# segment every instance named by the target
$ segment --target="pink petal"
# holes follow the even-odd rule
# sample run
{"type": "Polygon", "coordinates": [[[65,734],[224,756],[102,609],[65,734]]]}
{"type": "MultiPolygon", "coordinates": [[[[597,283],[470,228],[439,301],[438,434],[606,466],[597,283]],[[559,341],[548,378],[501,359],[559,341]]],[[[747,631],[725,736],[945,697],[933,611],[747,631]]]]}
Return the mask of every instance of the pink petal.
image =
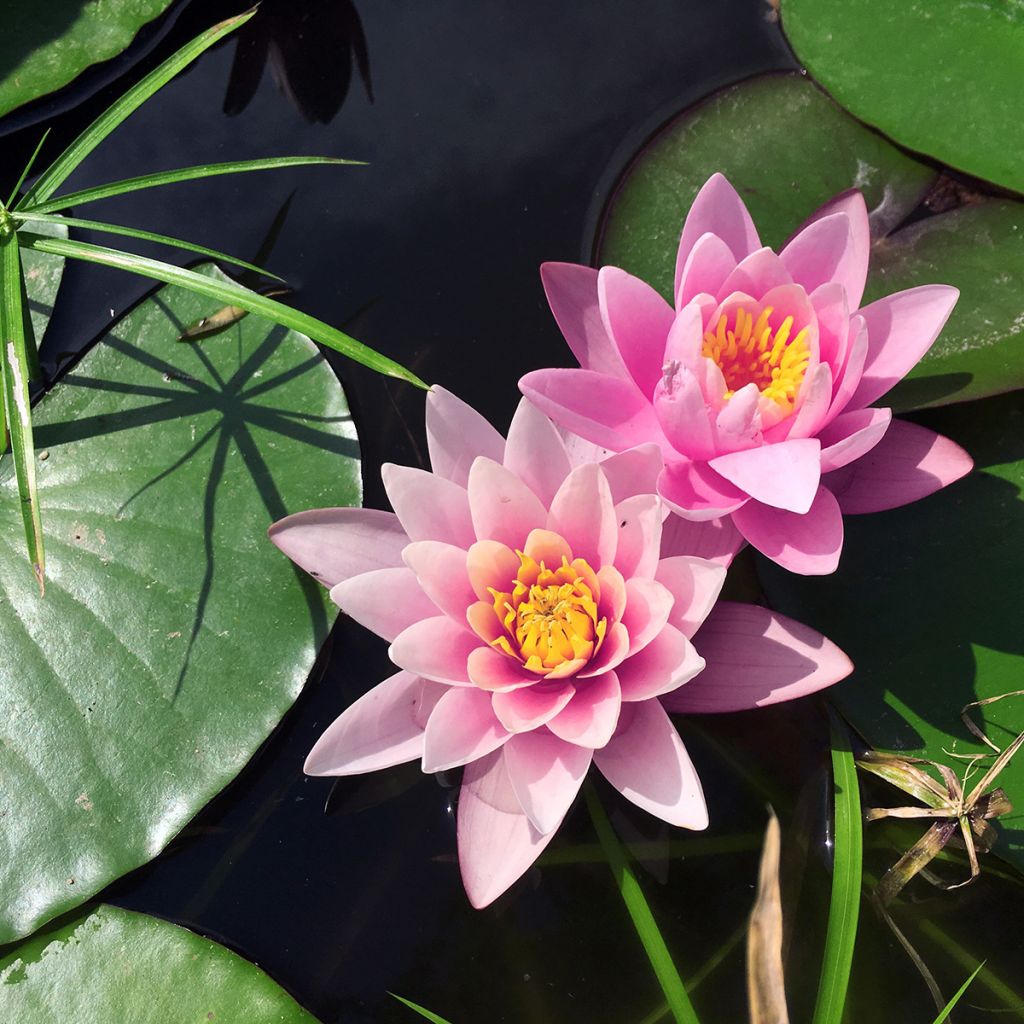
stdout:
{"type": "Polygon", "coordinates": [[[847,408],[859,386],[868,352],[868,337],[867,328],[862,318],[858,315],[854,315],[850,319],[848,344],[844,363],[833,383],[834,397],[824,421],[825,426],[847,408]]]}
{"type": "Polygon", "coordinates": [[[660,554],[663,512],[663,507],[656,494],[638,494],[617,504],[615,508],[615,517],[618,527],[618,536],[614,564],[626,580],[633,577],[653,578],[660,554]]]}
{"type": "Polygon", "coordinates": [[[626,580],[627,600],[622,622],[629,635],[629,654],[631,658],[644,648],[660,634],[667,623],[673,608],[674,596],[663,584],[652,579],[635,578],[626,580]]]}
{"type": "Polygon", "coordinates": [[[849,299],[841,283],[829,282],[814,290],[810,295],[810,300],[817,319],[819,331],[819,352],[821,361],[828,364],[832,369],[835,378],[844,363],[848,343],[850,311],[849,299]]]}
{"type": "Polygon", "coordinates": [[[695,649],[683,632],[670,625],[665,625],[659,634],[636,654],[632,655],[617,668],[623,702],[645,701],[669,692],[693,679],[704,667],[704,659],[695,649]]]}
{"type": "Polygon", "coordinates": [[[435,606],[460,624],[465,624],[467,608],[478,600],[467,574],[467,552],[455,546],[435,541],[420,541],[408,545],[403,552],[403,558],[424,591],[435,606]]]}
{"type": "Polygon", "coordinates": [[[471,652],[480,646],[480,639],[466,628],[443,615],[422,620],[408,627],[397,636],[389,649],[389,657],[399,667],[436,681],[465,686],[469,683],[467,661],[471,652]]]}
{"type": "Polygon", "coordinates": [[[673,362],[666,364],[666,374],[658,383],[654,391],[653,406],[663,434],[675,450],[693,459],[708,459],[716,454],[716,443],[707,403],[697,376],[686,367],[673,362]]]}
{"type": "Polygon", "coordinates": [[[852,242],[852,250],[849,257],[849,272],[840,281],[846,293],[850,310],[857,309],[862,298],[870,255],[870,228],[866,204],[860,191],[851,189],[834,197],[811,216],[797,232],[794,238],[799,236],[813,223],[837,213],[845,213],[849,220],[852,242]]]}
{"type": "Polygon", "coordinates": [[[576,691],[570,703],[554,718],[547,723],[547,729],[567,742],[592,749],[603,747],[610,739],[618,722],[621,705],[621,692],[616,672],[610,671],[584,681],[577,680],[576,691]]]}
{"type": "Polygon", "coordinates": [[[625,581],[620,571],[612,565],[601,566],[596,575],[600,592],[599,610],[601,615],[607,616],[611,622],[619,622],[625,609],[626,597],[625,581]]]}
{"type": "Polygon", "coordinates": [[[868,261],[868,250],[860,247],[855,240],[851,221],[846,212],[840,211],[813,221],[791,240],[780,253],[780,257],[796,283],[801,284],[808,293],[829,282],[839,282],[847,291],[850,308],[856,309],[865,284],[868,261]]]}
{"type": "MultiPolygon", "coordinates": [[[[683,307],[675,317],[667,334],[660,372],[665,373],[665,367],[674,361],[693,372],[702,361],[702,351],[704,328],[704,305],[714,306],[714,301],[710,296],[702,295],[695,300],[683,307]]],[[[649,398],[651,391],[646,393],[649,398]]]]}
{"type": "Polygon", "coordinates": [[[470,465],[477,456],[482,455],[501,462],[505,449],[505,441],[495,428],[479,413],[453,394],[434,384],[428,392],[426,402],[426,431],[429,456],[433,472],[461,486],[466,487],[470,465]]]}
{"type": "Polygon", "coordinates": [[[728,517],[700,522],[694,522],[672,513],[663,523],[662,530],[661,557],[665,558],[679,554],[691,554],[727,567],[745,542],[728,517]]]}
{"type": "Polygon", "coordinates": [[[520,401],[509,429],[503,466],[529,486],[544,505],[548,506],[558,488],[570,471],[571,466],[564,443],[556,427],[543,413],[524,398],[520,401]]]}
{"type": "Polygon", "coordinates": [[[886,510],[904,505],[935,492],[965,475],[974,466],[971,457],[956,443],[921,426],[900,420],[893,420],[881,440],[865,455],[846,467],[824,477],[825,486],[834,493],[844,513],[855,514],[886,510]]]}
{"type": "Polygon", "coordinates": [[[658,492],[673,510],[687,519],[698,522],[719,518],[735,511],[748,501],[748,496],[715,471],[706,463],[679,460],[667,464],[658,481],[658,492]]]}
{"type": "Polygon", "coordinates": [[[738,488],[759,502],[778,508],[802,514],[808,511],[818,489],[820,478],[820,442],[815,438],[802,438],[731,453],[714,458],[709,464],[719,474],[738,488]]]}
{"type": "Polygon", "coordinates": [[[368,629],[390,642],[411,625],[436,615],[438,609],[420,586],[414,573],[408,568],[400,567],[377,570],[346,579],[331,589],[330,596],[343,612],[368,629]]]}
{"type": "Polygon", "coordinates": [[[287,556],[300,567],[329,588],[347,578],[377,569],[401,565],[401,553],[409,538],[396,516],[390,512],[358,508],[326,508],[296,513],[274,523],[268,530],[269,539],[287,556]]]}
{"type": "Polygon", "coordinates": [[[687,685],[661,699],[667,710],[682,712],[729,712],[764,706],[801,697],[833,684],[849,675],[853,667],[848,657],[829,640],[808,627],[760,606],[722,601],[715,609],[697,635],[695,642],[708,663],[705,670],[687,685]]]}
{"type": "Polygon", "coordinates": [[[851,401],[854,408],[869,405],[887,392],[907,374],[931,347],[951,313],[959,295],[958,289],[944,285],[927,285],[899,292],[881,299],[859,310],[859,314],[868,326],[868,352],[860,383],[851,401]]]}
{"type": "Polygon", "coordinates": [[[544,835],[536,830],[522,810],[508,777],[503,751],[497,751],[467,766],[463,778],[458,807],[457,826],[460,869],[464,886],[471,904],[478,910],[492,903],[526,872],[555,834],[555,829],[544,835]]]}
{"type": "Polygon", "coordinates": [[[716,295],[725,296],[737,291],[744,292],[752,296],[759,296],[777,286],[793,284],[793,279],[782,259],[768,246],[756,250],[743,259],[717,289],[704,289],[716,295]]]}
{"type": "Polygon", "coordinates": [[[664,557],[659,563],[655,577],[675,598],[668,622],[689,638],[693,637],[717,601],[726,580],[726,567],[699,557],[683,556],[664,557]]]}
{"type": "Polygon", "coordinates": [[[674,294],[679,294],[683,271],[690,253],[701,236],[712,232],[724,241],[737,261],[741,260],[761,245],[753,222],[743,202],[725,177],[716,173],[706,182],[697,195],[684,224],[677,255],[674,294]]]}
{"type": "Polygon", "coordinates": [[[819,487],[818,493],[809,511],[803,515],[785,511],[752,501],[732,514],[734,524],[749,543],[784,568],[802,575],[820,575],[832,573],[837,566],[842,547],[843,535],[842,517],[838,503],[828,488],[819,487]]]}
{"type": "Polygon", "coordinates": [[[521,392],[559,425],[611,451],[620,451],[646,442],[663,443],[662,433],[649,400],[643,396],[632,380],[624,380],[583,369],[545,369],[526,374],[519,382],[521,392]]]}
{"type": "Polygon", "coordinates": [[[476,537],[480,540],[495,540],[515,549],[521,548],[531,530],[543,526],[547,517],[547,510],[529,487],[510,471],[492,460],[480,457],[474,463],[470,471],[468,487],[469,505],[476,537]]]}
{"type": "Polygon", "coordinates": [[[451,688],[440,699],[428,719],[423,739],[423,772],[430,773],[452,769],[476,760],[495,750],[507,741],[511,735],[501,724],[492,709],[490,695],[474,688],[451,688]]]}
{"type": "Polygon", "coordinates": [[[502,592],[510,591],[521,564],[519,557],[512,548],[497,541],[485,540],[472,544],[467,553],[466,567],[471,586],[478,599],[491,603],[494,599],[487,589],[491,587],[502,592]]]}
{"type": "Polygon", "coordinates": [[[418,721],[420,710],[425,702],[429,705],[446,692],[445,688],[406,672],[398,672],[358,699],[329,726],[316,742],[306,759],[304,770],[307,775],[317,776],[361,774],[418,759],[423,753],[423,728],[418,721]]]}
{"type": "Polygon", "coordinates": [[[578,672],[579,680],[585,680],[617,668],[629,654],[630,641],[629,634],[622,622],[615,622],[609,625],[605,638],[600,650],[586,666],[578,672]]]}
{"type": "Polygon", "coordinates": [[[606,329],[611,336],[630,374],[643,395],[650,396],[661,375],[668,332],[675,318],[673,309],[651,286],[616,267],[604,267],[599,271],[598,284],[599,303],[606,329]]]}
{"type": "Polygon", "coordinates": [[[539,563],[543,562],[549,569],[560,566],[564,557],[571,562],[574,557],[573,550],[565,539],[558,533],[544,529],[536,529],[531,531],[526,540],[523,551],[528,557],[539,563]]]}
{"type": "Polygon", "coordinates": [[[818,435],[823,446],[821,458],[822,472],[826,473],[840,468],[860,458],[879,443],[890,425],[892,414],[890,409],[867,408],[841,414],[818,435]]]}
{"type": "Polygon", "coordinates": [[[599,461],[610,486],[613,502],[617,504],[634,495],[654,493],[663,464],[661,450],[656,444],[645,444],[602,459],[589,459],[580,461],[599,461]]]}
{"type": "Polygon", "coordinates": [[[564,682],[560,684],[535,685],[514,690],[493,692],[492,705],[495,714],[504,727],[510,732],[521,733],[539,728],[556,716],[571,700],[575,691],[571,684],[564,682]]]}
{"type": "Polygon", "coordinates": [[[739,390],[723,405],[716,416],[714,432],[716,436],[715,450],[711,454],[725,453],[750,448],[759,444],[762,439],[762,422],[760,412],[761,394],[756,384],[750,383],[739,390]]]}
{"type": "Polygon", "coordinates": [[[478,646],[468,657],[468,674],[474,685],[485,691],[492,692],[502,692],[535,685],[540,681],[540,677],[527,671],[517,660],[491,647],[478,646]]]}
{"type": "Polygon", "coordinates": [[[801,388],[799,403],[795,413],[791,418],[786,437],[794,440],[815,436],[825,421],[831,406],[833,397],[833,380],[831,367],[823,362],[818,365],[813,372],[806,377],[801,388]]]}
{"type": "Polygon", "coordinates": [[[547,834],[557,829],[579,791],[593,757],[591,750],[565,742],[549,732],[539,731],[514,736],[507,744],[504,753],[505,762],[511,784],[517,799],[533,825],[540,833],[547,834]]]}
{"type": "Polygon", "coordinates": [[[680,311],[697,295],[703,293],[714,295],[718,293],[723,283],[737,265],[736,259],[728,245],[714,233],[704,233],[694,244],[679,271],[675,294],[675,306],[680,311]]]}
{"type": "Polygon", "coordinates": [[[466,489],[441,476],[415,468],[384,463],[380,473],[391,504],[412,541],[436,540],[467,548],[475,539],[466,489]]]}
{"type": "Polygon", "coordinates": [[[599,465],[591,463],[575,468],[563,482],[551,503],[550,512],[546,515],[548,528],[562,536],[570,546],[575,557],[583,557],[595,569],[614,560],[618,529],[609,485],[599,465]]]}
{"type": "Polygon", "coordinates": [[[627,372],[620,356],[605,326],[598,302],[598,271],[588,267],[571,264],[548,262],[540,267],[542,281],[552,313],[573,354],[582,368],[618,377],[627,377],[627,372]]]}
{"type": "Polygon", "coordinates": [[[653,700],[624,706],[619,727],[608,745],[594,753],[594,762],[609,782],[630,801],[671,824],[692,829],[705,829],[708,823],[707,810],[699,780],[683,744],[667,715],[659,703],[653,700]]]}

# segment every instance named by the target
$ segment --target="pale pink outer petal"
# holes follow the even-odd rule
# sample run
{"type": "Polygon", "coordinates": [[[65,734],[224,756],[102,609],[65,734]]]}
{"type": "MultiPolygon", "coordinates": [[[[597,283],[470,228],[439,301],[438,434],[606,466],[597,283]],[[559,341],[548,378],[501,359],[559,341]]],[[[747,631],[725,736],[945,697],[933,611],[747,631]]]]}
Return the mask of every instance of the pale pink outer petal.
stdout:
{"type": "MultiPolygon", "coordinates": [[[[826,283],[839,282],[850,293],[863,292],[866,277],[868,253],[860,249],[855,240],[851,220],[845,211],[840,211],[813,221],[790,241],[781,252],[780,257],[795,281],[809,293],[826,283]]],[[[856,308],[857,304],[851,299],[849,308],[856,308]]]]}
{"type": "Polygon", "coordinates": [[[619,451],[648,442],[667,446],[649,399],[643,396],[632,380],[624,380],[587,370],[558,368],[534,371],[522,377],[518,385],[523,394],[559,425],[611,451],[619,451]]]}
{"type": "Polygon", "coordinates": [[[675,598],[668,622],[689,638],[693,637],[717,601],[726,580],[726,567],[703,558],[688,556],[663,557],[658,566],[655,577],[675,598]]]}
{"type": "Polygon", "coordinates": [[[820,442],[815,438],[800,438],[723,455],[710,461],[710,467],[740,490],[761,503],[803,515],[809,510],[817,492],[820,480],[820,442]]]}
{"type": "MultiPolygon", "coordinates": [[[[575,468],[565,479],[552,500],[550,510],[546,516],[547,528],[562,536],[568,543],[575,557],[582,557],[593,566],[599,567],[612,562],[615,556],[618,531],[610,487],[600,465],[591,463],[575,468]]],[[[545,519],[543,513],[541,519],[532,525],[539,526],[545,519]]]]}
{"type": "Polygon", "coordinates": [[[435,615],[438,610],[434,603],[421,588],[414,573],[405,566],[371,571],[345,580],[331,589],[330,596],[343,612],[360,624],[390,642],[412,624],[435,615]]]}
{"type": "Polygon", "coordinates": [[[892,414],[890,409],[866,408],[841,414],[818,434],[822,447],[821,464],[823,474],[838,469],[862,457],[881,441],[891,422],[892,414]]]}
{"type": "Polygon", "coordinates": [[[626,580],[627,600],[622,622],[629,636],[629,657],[632,658],[654,640],[663,630],[673,609],[674,596],[663,584],[652,579],[634,578],[626,580]]]}
{"type": "Polygon", "coordinates": [[[490,695],[474,688],[450,688],[437,703],[428,719],[423,739],[423,772],[430,773],[446,770],[464,765],[494,751],[512,736],[499,721],[492,708],[490,695]]]}
{"type": "Polygon", "coordinates": [[[459,547],[436,541],[420,541],[408,545],[403,552],[403,559],[415,576],[420,586],[435,606],[460,624],[465,624],[467,610],[477,599],[467,572],[467,552],[459,547]]]}
{"type": "Polygon", "coordinates": [[[717,289],[704,289],[722,298],[736,291],[744,292],[752,296],[760,296],[775,287],[794,283],[792,277],[781,258],[769,247],[762,247],[744,258],[717,289]]]}
{"type": "Polygon", "coordinates": [[[654,493],[663,464],[661,449],[655,444],[644,444],[609,457],[590,458],[582,461],[599,461],[610,487],[613,501],[617,504],[634,495],[654,493]]]}
{"type": "Polygon", "coordinates": [[[798,698],[830,686],[849,675],[853,666],[846,654],[830,641],[809,627],[759,606],[721,601],[694,639],[707,663],[705,670],[688,684],[662,698],[663,705],[670,711],[694,713],[735,711],[764,706],[798,698]]]}
{"type": "Polygon", "coordinates": [[[466,567],[470,583],[478,599],[492,603],[493,599],[488,590],[488,586],[501,591],[509,591],[520,567],[520,559],[512,548],[497,541],[486,540],[477,542],[470,546],[467,555],[466,567]]]}
{"type": "Polygon", "coordinates": [[[401,565],[401,553],[409,538],[394,513],[364,508],[326,508],[300,512],[286,517],[273,524],[268,531],[269,539],[287,556],[300,567],[329,588],[350,577],[373,570],[401,565]]]}
{"type": "Polygon", "coordinates": [[[360,774],[419,759],[423,751],[423,728],[420,723],[423,706],[432,707],[447,688],[402,671],[388,678],[353,703],[321,735],[306,758],[304,770],[307,775],[315,776],[360,774]]]}
{"type": "Polygon", "coordinates": [[[578,684],[573,698],[563,711],[547,723],[548,730],[568,742],[592,749],[603,747],[611,738],[618,722],[621,706],[621,691],[616,672],[609,671],[578,684]]]}
{"type": "Polygon", "coordinates": [[[469,505],[477,540],[494,540],[519,549],[532,529],[544,526],[548,511],[531,489],[509,470],[492,460],[478,457],[470,471],[468,489],[469,505]]]}
{"type": "Polygon", "coordinates": [[[860,382],[850,402],[854,408],[867,406],[886,393],[907,374],[930,348],[945,324],[959,296],[958,288],[937,284],[917,287],[887,296],[858,310],[868,329],[868,352],[860,382]]]}
{"type": "Polygon", "coordinates": [[[389,499],[410,540],[437,540],[466,548],[475,540],[466,489],[448,479],[420,469],[387,463],[382,466],[381,475],[389,499]]]}
{"type": "Polygon", "coordinates": [[[609,782],[631,802],[673,825],[698,830],[708,826],[707,809],[699,779],[681,740],[665,711],[656,700],[623,706],[619,727],[609,743],[594,754],[594,762],[609,782]]]}
{"type": "Polygon", "coordinates": [[[526,872],[554,836],[555,828],[543,835],[536,829],[522,810],[508,777],[503,751],[499,750],[468,765],[465,770],[460,794],[457,817],[459,861],[463,883],[470,902],[477,910],[487,906],[500,896],[526,872]]]}
{"type": "Polygon", "coordinates": [[[662,528],[661,557],[665,558],[679,554],[691,554],[717,563],[724,567],[728,566],[745,542],[728,517],[700,522],[693,522],[673,513],[664,522],[662,528]]]}
{"type": "Polygon", "coordinates": [[[617,668],[623,702],[646,701],[669,692],[689,682],[704,668],[704,659],[696,650],[684,633],[671,625],[666,625],[658,635],[636,654],[631,656],[617,668]]]}
{"type": "Polygon", "coordinates": [[[967,474],[973,466],[972,458],[956,443],[921,426],[894,419],[879,443],[857,461],[823,478],[824,483],[835,495],[844,513],[853,514],[881,511],[907,504],[935,492],[967,474]]]}
{"type": "Polygon", "coordinates": [[[691,250],[704,233],[713,233],[724,241],[738,262],[761,246],[752,218],[735,190],[723,175],[716,173],[702,186],[691,207],[684,224],[677,253],[674,294],[679,294],[682,275],[691,250]]]}
{"type": "Polygon", "coordinates": [[[748,542],[769,558],[790,571],[804,575],[822,575],[832,573],[838,565],[843,539],[842,517],[838,503],[827,487],[821,486],[808,514],[800,515],[751,501],[733,514],[733,522],[748,542]]]}
{"type": "Polygon", "coordinates": [[[544,505],[549,506],[556,491],[572,468],[562,438],[554,424],[525,398],[520,401],[509,429],[503,465],[530,487],[544,505]]]}
{"type": "Polygon", "coordinates": [[[614,509],[618,532],[614,564],[626,579],[633,577],[653,578],[660,555],[663,513],[664,509],[656,494],[639,494],[618,503],[614,509]]]}
{"type": "Polygon", "coordinates": [[[481,640],[464,625],[460,625],[444,615],[419,621],[400,633],[389,647],[389,657],[399,667],[427,678],[460,686],[470,685],[467,664],[470,653],[480,646],[481,640]]]}
{"type": "Polygon", "coordinates": [[[602,267],[598,277],[598,293],[601,312],[606,328],[611,336],[631,376],[643,395],[650,396],[661,374],[668,332],[675,318],[674,310],[650,285],[616,267],[602,267]]]}
{"type": "Polygon", "coordinates": [[[731,484],[705,463],[680,460],[667,463],[658,481],[658,493],[674,511],[686,519],[698,522],[720,518],[739,509],[749,500],[748,495],[731,484]]]}
{"type": "Polygon", "coordinates": [[[738,263],[727,243],[711,232],[704,234],[695,242],[678,274],[675,296],[676,309],[681,310],[697,295],[703,293],[714,295],[718,293],[723,283],[738,263]]]}
{"type": "Polygon", "coordinates": [[[541,679],[538,675],[528,672],[521,664],[511,657],[489,646],[479,646],[469,655],[467,663],[468,674],[474,685],[485,691],[500,692],[536,685],[541,679]]]}
{"type": "Polygon", "coordinates": [[[433,472],[461,486],[466,487],[470,465],[477,456],[483,455],[501,462],[505,448],[505,442],[498,431],[479,413],[456,396],[435,384],[427,394],[425,419],[428,450],[433,472]]]}
{"type": "Polygon", "coordinates": [[[543,286],[554,317],[573,354],[582,368],[623,378],[628,375],[620,355],[606,329],[598,301],[598,271],[588,267],[572,264],[550,262],[542,265],[540,269],[543,286]]]}
{"type": "Polygon", "coordinates": [[[576,691],[568,681],[561,684],[548,684],[542,687],[534,686],[508,691],[495,692],[492,696],[492,706],[495,714],[504,727],[511,733],[522,733],[536,729],[547,723],[568,705],[576,691]]]}
{"type": "Polygon", "coordinates": [[[542,833],[547,834],[557,829],[579,791],[593,757],[591,750],[564,741],[545,730],[514,735],[505,747],[504,758],[510,781],[517,800],[535,828],[542,833]]]}

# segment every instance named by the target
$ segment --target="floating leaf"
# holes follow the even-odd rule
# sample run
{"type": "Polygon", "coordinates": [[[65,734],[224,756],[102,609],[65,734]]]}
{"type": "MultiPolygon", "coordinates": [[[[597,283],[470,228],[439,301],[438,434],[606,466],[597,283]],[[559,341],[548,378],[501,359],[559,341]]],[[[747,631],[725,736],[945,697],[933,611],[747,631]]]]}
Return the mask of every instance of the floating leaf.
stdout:
{"type": "Polygon", "coordinates": [[[99,906],[30,938],[0,958],[0,1019],[21,1024],[52,1024],[58,1020],[83,1024],[169,1024],[173,1022],[238,1021],[247,1024],[316,1024],[315,1019],[257,967],[214,942],[165,921],[108,906],[99,906]]]}
{"type": "MultiPolygon", "coordinates": [[[[28,933],[157,854],[206,801],[235,776],[291,704],[303,684],[332,617],[319,587],[295,571],[264,538],[270,522],[304,508],[359,503],[358,447],[343,392],[309,340],[251,316],[198,346],[178,343],[182,326],[214,311],[219,303],[176,288],[162,288],[121,320],[35,408],[38,483],[47,552],[47,596],[42,602],[25,564],[16,492],[8,459],[0,465],[0,588],[5,605],[0,631],[0,943],[28,933]]],[[[205,267],[203,274],[223,282],[220,272],[205,267]]]]}

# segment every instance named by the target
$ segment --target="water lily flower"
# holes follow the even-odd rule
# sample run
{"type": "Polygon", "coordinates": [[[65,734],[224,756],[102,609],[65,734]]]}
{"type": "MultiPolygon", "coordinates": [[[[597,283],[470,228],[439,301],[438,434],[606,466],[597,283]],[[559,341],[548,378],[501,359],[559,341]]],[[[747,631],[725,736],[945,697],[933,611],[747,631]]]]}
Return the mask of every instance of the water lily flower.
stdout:
{"type": "Polygon", "coordinates": [[[574,467],[555,425],[523,399],[505,439],[474,410],[438,387],[427,398],[427,437],[433,472],[387,464],[381,472],[394,512],[354,508],[314,510],[290,516],[271,527],[270,537],[287,555],[330,589],[331,597],[348,615],[390,642],[390,657],[400,670],[350,706],[322,735],[304,765],[311,775],[355,775],[418,759],[427,773],[465,766],[458,810],[458,854],[465,888],[474,907],[488,905],[526,871],[556,832],[592,763],[626,798],[673,825],[702,830],[709,822],[699,778],[666,711],[723,712],[791,699],[835,683],[852,669],[847,657],[822,635],[761,607],[723,602],[713,609],[726,573],[724,565],[691,555],[663,554],[663,505],[651,489],[662,465],[654,445],[574,467]]]}
{"type": "Polygon", "coordinates": [[[843,193],[816,213],[778,254],[762,245],[745,205],[725,177],[716,173],[700,190],[683,227],[676,263],[674,307],[644,282],[617,268],[546,264],[541,273],[551,309],[581,368],[536,370],[522,378],[521,391],[562,427],[616,452],[650,441],[660,446],[666,463],[657,490],[675,512],[696,522],[728,516],[747,542],[786,568],[801,574],[826,574],[837,568],[843,540],[842,513],[863,513],[893,508],[923,497],[963,476],[973,465],[968,455],[951,441],[917,425],[892,419],[891,409],[873,407],[928,351],[955,305],[957,289],[939,284],[911,288],[861,307],[870,250],[867,210],[860,192],[843,193]]]}

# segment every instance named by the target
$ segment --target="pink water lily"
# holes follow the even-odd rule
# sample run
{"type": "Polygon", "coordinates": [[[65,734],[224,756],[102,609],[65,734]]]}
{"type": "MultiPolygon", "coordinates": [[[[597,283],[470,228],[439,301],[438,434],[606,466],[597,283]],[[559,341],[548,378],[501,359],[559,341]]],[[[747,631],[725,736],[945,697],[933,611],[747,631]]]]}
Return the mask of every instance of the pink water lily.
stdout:
{"type": "Polygon", "coordinates": [[[478,413],[437,387],[427,398],[427,434],[433,472],[385,464],[381,473],[395,513],[345,507],[298,513],[274,525],[269,534],[280,549],[327,586],[342,610],[390,642],[390,656],[400,670],[355,702],[327,729],[308,757],[305,770],[312,775],[350,775],[420,759],[425,773],[466,766],[458,808],[459,858],[464,885],[474,907],[485,906],[506,890],[534,861],[562,822],[592,762],[625,797],[671,824],[698,830],[709,823],[700,781],[666,711],[723,712],[791,699],[835,683],[852,669],[846,655],[818,633],[761,607],[717,602],[726,568],[702,557],[665,552],[664,542],[678,543],[680,533],[663,533],[664,508],[652,489],[663,462],[654,445],[574,467],[555,425],[523,399],[505,441],[478,413]]]}
{"type": "Polygon", "coordinates": [[[550,306],[581,368],[537,370],[521,379],[521,390],[561,426],[616,452],[647,441],[659,445],[666,462],[657,490],[677,514],[696,521],[728,517],[748,542],[790,571],[820,575],[836,569],[843,540],[842,514],[884,510],[914,501],[965,475],[973,463],[960,446],[922,427],[892,419],[890,409],[873,407],[920,359],[938,336],[958,297],[957,289],[939,283],[901,291],[860,308],[871,250],[867,212],[860,192],[842,194],[816,213],[778,254],[762,246],[745,204],[723,176],[717,173],[702,187],[685,222],[677,255],[674,308],[647,284],[619,269],[547,264],[541,270],[550,306]]]}

